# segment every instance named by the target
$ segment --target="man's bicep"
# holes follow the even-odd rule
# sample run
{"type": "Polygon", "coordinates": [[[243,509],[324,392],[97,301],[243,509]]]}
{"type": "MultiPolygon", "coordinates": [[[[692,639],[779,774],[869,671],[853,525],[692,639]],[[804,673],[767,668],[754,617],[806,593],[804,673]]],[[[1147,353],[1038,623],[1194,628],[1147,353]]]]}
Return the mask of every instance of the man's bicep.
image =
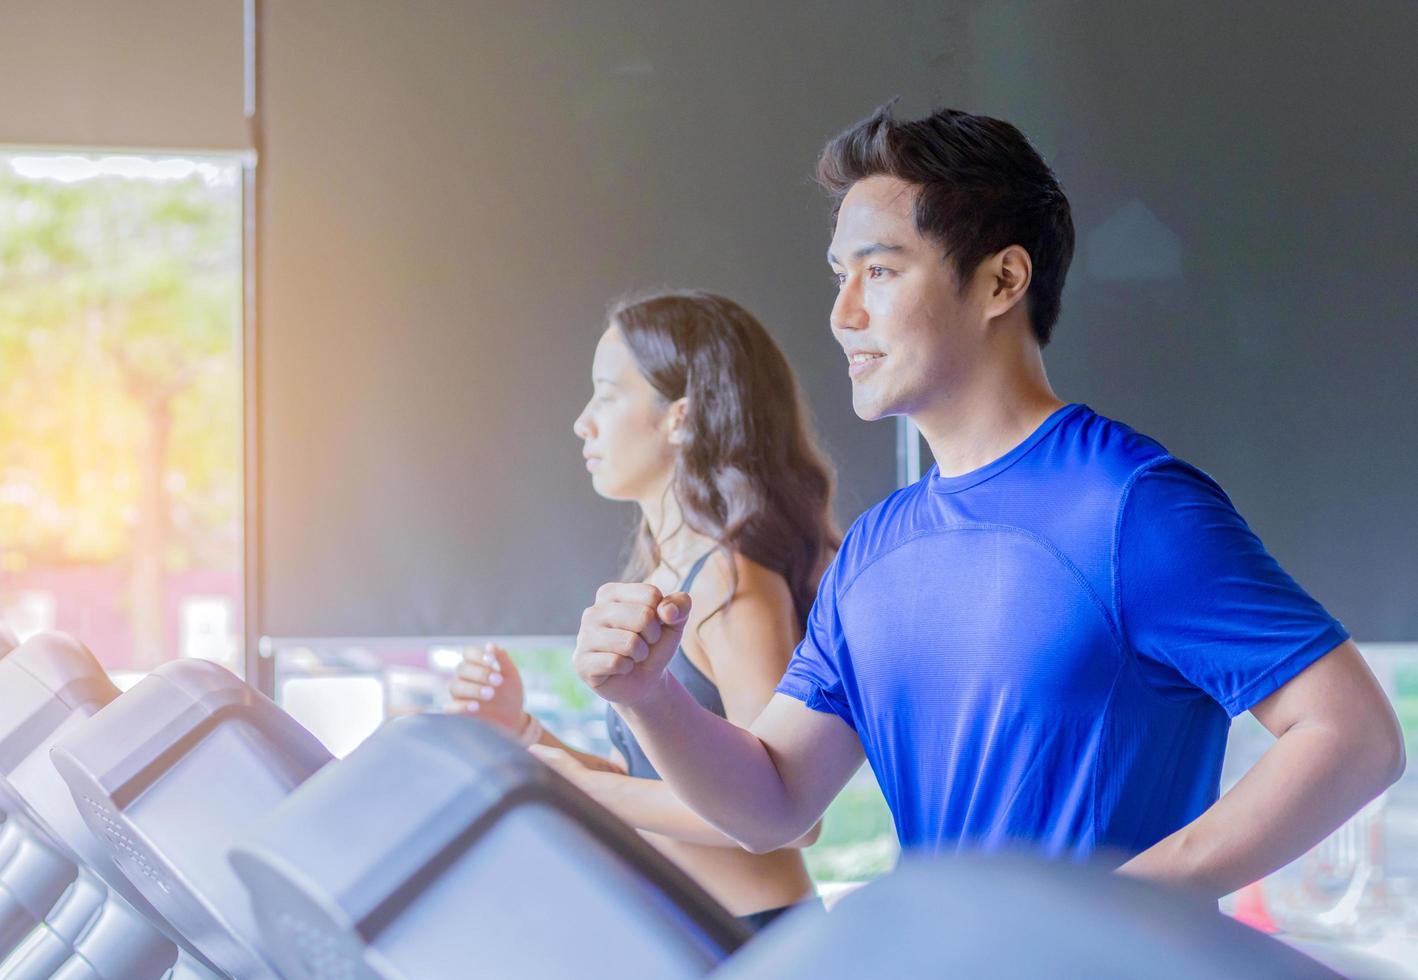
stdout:
{"type": "Polygon", "coordinates": [[[1253,706],[1251,712],[1261,724],[1277,737],[1297,724],[1322,724],[1346,728],[1363,727],[1376,722],[1386,726],[1393,712],[1387,697],[1352,640],[1347,640],[1319,658],[1271,694],[1253,706]]]}
{"type": "Polygon", "coordinates": [[[864,751],[857,733],[837,715],[809,708],[801,701],[788,695],[776,693],[751,727],[751,731],[763,744],[775,766],[795,812],[810,825],[817,820],[863,762],[864,751]]]}
{"type": "Polygon", "coordinates": [[[1216,482],[1195,467],[1168,457],[1137,476],[1123,504],[1116,544],[1117,613],[1124,639],[1138,661],[1149,684],[1166,695],[1183,698],[1202,691],[1233,716],[1251,708],[1349,637],[1343,626],[1282,569],[1216,482]]]}

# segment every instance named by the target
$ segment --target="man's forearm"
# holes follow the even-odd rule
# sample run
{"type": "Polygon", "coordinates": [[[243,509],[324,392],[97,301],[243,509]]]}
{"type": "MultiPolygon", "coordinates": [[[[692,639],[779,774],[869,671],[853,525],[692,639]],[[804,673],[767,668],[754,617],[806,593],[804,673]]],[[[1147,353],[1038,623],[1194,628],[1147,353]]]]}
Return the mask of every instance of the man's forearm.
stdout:
{"type": "Polygon", "coordinates": [[[1396,766],[1386,751],[1369,751],[1344,739],[1331,728],[1298,726],[1284,733],[1233,788],[1197,819],[1121,866],[1121,872],[1193,889],[1215,897],[1227,894],[1293,861],[1331,832],[1391,783],[1396,766]]]}
{"type": "Polygon", "coordinates": [[[763,743],[755,736],[705,709],[668,673],[654,694],[620,710],[653,765],[676,795],[707,822],[750,851],[760,852],[775,849],[800,836],[808,827],[800,827],[777,768],[763,743]]]}

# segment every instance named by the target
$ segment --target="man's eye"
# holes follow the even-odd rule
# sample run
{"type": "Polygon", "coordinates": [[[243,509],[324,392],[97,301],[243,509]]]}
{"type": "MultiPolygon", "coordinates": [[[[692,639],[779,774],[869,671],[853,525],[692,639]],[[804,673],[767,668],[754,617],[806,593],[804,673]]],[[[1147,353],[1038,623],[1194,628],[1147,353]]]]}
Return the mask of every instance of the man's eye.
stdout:
{"type": "Polygon", "coordinates": [[[868,269],[868,274],[870,278],[875,279],[883,278],[888,271],[882,267],[878,266],[870,266],[868,269]]]}
{"type": "Polygon", "coordinates": [[[839,289],[845,284],[846,276],[844,273],[832,273],[831,278],[834,285],[839,289]]]}

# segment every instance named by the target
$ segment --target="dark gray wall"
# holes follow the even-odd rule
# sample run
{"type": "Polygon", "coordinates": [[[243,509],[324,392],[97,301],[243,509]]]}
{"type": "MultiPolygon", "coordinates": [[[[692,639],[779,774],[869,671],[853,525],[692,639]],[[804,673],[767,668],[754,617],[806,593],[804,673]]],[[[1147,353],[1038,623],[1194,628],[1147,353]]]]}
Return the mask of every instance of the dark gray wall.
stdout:
{"type": "Polygon", "coordinates": [[[1049,365],[1060,393],[1135,424],[1216,475],[1287,567],[1365,639],[1418,637],[1413,393],[1418,375],[1413,338],[1417,148],[1412,124],[1418,5],[913,3],[883,6],[660,2],[477,4],[309,0],[265,6],[262,282],[262,632],[274,635],[398,635],[570,631],[598,582],[615,572],[630,513],[593,496],[569,425],[587,394],[589,360],[607,303],[620,292],[658,285],[697,285],[730,293],[760,314],[790,354],[841,473],[844,520],[889,490],[894,476],[893,428],[854,419],[841,356],[828,333],[827,207],[807,176],[822,140],[888,97],[902,93],[905,115],[948,103],[1016,121],[1056,165],[1074,203],[1081,243],[1049,365]]]}
{"type": "Polygon", "coordinates": [[[977,69],[979,107],[1014,119],[1040,142],[1063,177],[1079,220],[1079,245],[1050,371],[1061,391],[1145,430],[1216,476],[1283,565],[1364,640],[1418,639],[1418,254],[1418,130],[1411,121],[1418,104],[1418,3],[1099,4],[1071,6],[1011,4],[993,9],[977,69]]]}

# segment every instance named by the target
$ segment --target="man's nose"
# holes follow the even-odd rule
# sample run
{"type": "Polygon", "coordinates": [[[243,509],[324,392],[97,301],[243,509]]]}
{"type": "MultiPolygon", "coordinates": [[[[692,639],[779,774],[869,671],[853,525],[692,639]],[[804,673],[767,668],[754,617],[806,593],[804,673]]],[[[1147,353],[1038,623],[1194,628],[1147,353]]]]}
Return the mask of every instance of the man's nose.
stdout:
{"type": "Polygon", "coordinates": [[[839,290],[830,315],[830,326],[837,331],[855,331],[866,329],[868,318],[862,299],[860,286],[850,278],[839,290]]]}

